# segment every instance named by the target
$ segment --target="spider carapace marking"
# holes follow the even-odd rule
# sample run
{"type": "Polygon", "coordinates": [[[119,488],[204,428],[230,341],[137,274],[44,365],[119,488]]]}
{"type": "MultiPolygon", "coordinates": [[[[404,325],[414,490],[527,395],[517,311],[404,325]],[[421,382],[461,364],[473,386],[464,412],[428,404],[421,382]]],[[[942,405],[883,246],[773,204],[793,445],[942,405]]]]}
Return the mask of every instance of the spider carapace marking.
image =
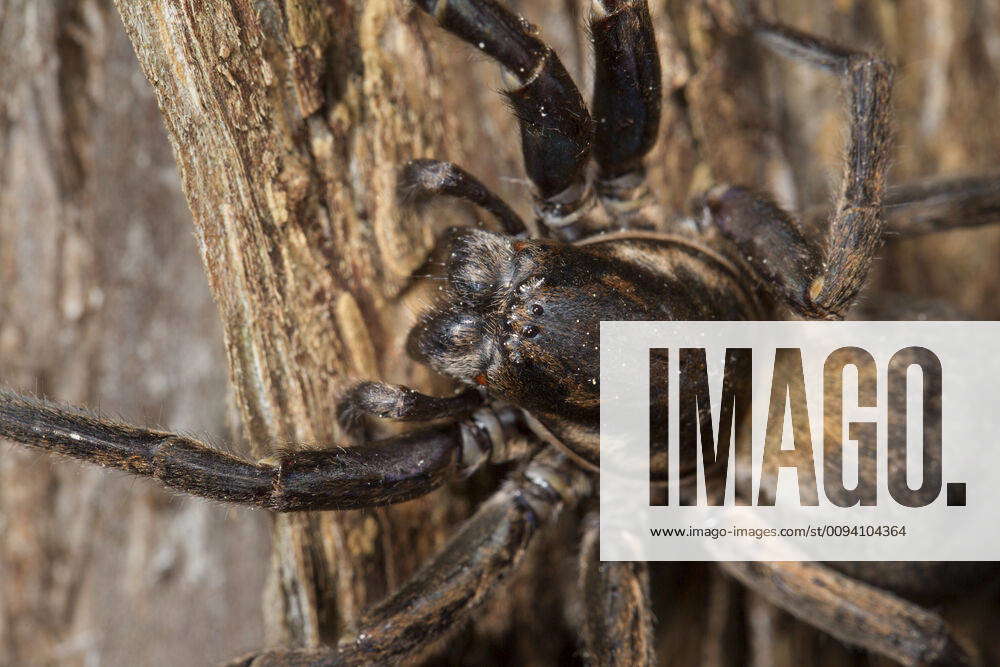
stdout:
{"type": "Polygon", "coordinates": [[[423,316],[410,335],[409,348],[412,356],[462,382],[486,387],[489,396],[517,406],[530,413],[529,426],[539,436],[565,450],[584,466],[595,470],[599,459],[599,327],[601,320],[758,320],[764,313],[756,293],[730,261],[688,238],[639,231],[604,234],[573,244],[552,240],[519,240],[479,229],[459,228],[452,233],[445,292],[440,305],[423,316]]]}
{"type": "MultiPolygon", "coordinates": [[[[398,590],[367,612],[334,647],[261,651],[239,664],[385,664],[407,659],[461,624],[521,559],[536,532],[560,512],[594,494],[593,469],[598,460],[598,327],[601,320],[746,320],[784,317],[835,318],[843,317],[863,284],[884,232],[883,201],[887,201],[892,232],[900,235],[996,222],[1000,214],[1000,178],[945,179],[883,191],[889,152],[889,103],[892,69],[885,61],[761,19],[751,11],[744,16],[746,38],[841,77],[846,89],[849,128],[842,184],[823,239],[814,238],[765,194],[729,184],[711,188],[689,216],[663,211],[645,182],[643,161],[657,138],[662,94],[660,61],[646,0],[595,0],[590,20],[596,83],[590,110],[566,69],[530,24],[493,0],[414,0],[438,24],[500,63],[511,88],[504,93],[519,123],[526,174],[535,187],[534,220],[530,228],[506,203],[464,170],[445,161],[415,160],[401,168],[400,187],[404,203],[444,195],[461,198],[493,214],[503,233],[464,228],[451,233],[445,298],[414,327],[408,343],[412,355],[467,386],[452,397],[431,397],[408,388],[364,381],[342,399],[338,416],[347,428],[368,417],[437,423],[356,447],[287,451],[255,463],[221,452],[189,437],[126,425],[37,399],[0,390],[0,437],[155,479],[182,492],[279,511],[340,510],[392,504],[422,495],[489,462],[524,461],[439,553],[398,590]]],[[[968,659],[939,616],[870,583],[924,595],[933,587],[960,589],[962,576],[983,576],[975,564],[838,565],[840,570],[818,563],[729,563],[726,571],[776,604],[844,641],[906,663],[962,663],[968,659]]],[[[653,636],[645,564],[599,562],[596,523],[592,515],[584,523],[579,578],[585,600],[584,653],[597,664],[631,665],[653,663],[653,636]]]]}

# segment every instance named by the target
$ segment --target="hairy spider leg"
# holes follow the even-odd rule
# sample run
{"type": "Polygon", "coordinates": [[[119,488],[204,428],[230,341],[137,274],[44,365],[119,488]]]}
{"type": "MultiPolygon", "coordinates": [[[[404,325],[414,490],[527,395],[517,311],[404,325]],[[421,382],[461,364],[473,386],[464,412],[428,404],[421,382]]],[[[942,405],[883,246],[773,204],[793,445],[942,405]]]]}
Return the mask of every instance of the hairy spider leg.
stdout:
{"type": "Polygon", "coordinates": [[[402,203],[410,205],[428,199],[441,196],[451,196],[471,203],[485,210],[498,220],[506,234],[519,237],[528,236],[528,230],[523,220],[503,200],[470,174],[453,163],[429,159],[415,159],[406,163],[400,172],[397,189],[402,203]]]}
{"type": "Polygon", "coordinates": [[[599,169],[596,188],[599,199],[613,217],[625,216],[643,206],[649,199],[649,191],[646,186],[643,159],[656,143],[661,112],[661,67],[652,23],[646,0],[593,0],[590,25],[595,55],[595,78],[592,108],[595,124],[594,157],[599,169]]]}
{"type": "Polygon", "coordinates": [[[429,421],[451,417],[455,417],[471,412],[483,404],[482,394],[475,389],[469,388],[450,397],[438,397],[426,395],[403,385],[389,385],[381,382],[363,381],[350,388],[344,395],[338,407],[338,418],[342,426],[351,426],[357,418],[365,416],[402,421],[429,421]]]}
{"type": "Polygon", "coordinates": [[[583,637],[589,664],[613,667],[627,667],[655,664],[655,638],[653,632],[653,614],[650,605],[648,568],[645,562],[604,562],[600,561],[598,516],[595,512],[585,519],[580,555],[579,573],[584,605],[583,637]]]}
{"type": "Polygon", "coordinates": [[[885,237],[909,237],[961,228],[965,228],[1000,223],[1000,175],[983,177],[934,178],[893,186],[888,189],[882,202],[886,218],[885,237]]]}
{"type": "Polygon", "coordinates": [[[527,174],[536,189],[535,211],[541,222],[563,236],[574,236],[573,225],[588,209],[593,199],[586,172],[591,152],[593,123],[580,92],[554,51],[538,38],[534,27],[493,0],[415,0],[416,5],[433,16],[441,26],[499,62],[518,85],[504,93],[520,125],[523,157],[527,174]]]}
{"type": "Polygon", "coordinates": [[[249,666],[304,664],[345,665],[368,664],[398,664],[462,626],[487,597],[518,565],[539,528],[554,521],[564,507],[571,506],[590,493],[590,482],[586,473],[551,449],[542,452],[522,471],[513,474],[491,498],[484,502],[440,551],[397,590],[364,614],[355,631],[342,638],[335,648],[267,651],[241,659],[237,664],[249,666]]]}
{"type": "Polygon", "coordinates": [[[821,628],[841,641],[885,655],[904,665],[972,665],[967,654],[953,639],[947,625],[941,617],[895,595],[842,574],[821,563],[809,562],[728,562],[720,564],[726,572],[776,605],[808,623],[821,628]]]}
{"type": "MultiPolygon", "coordinates": [[[[928,234],[1000,223],[1000,174],[987,176],[931,177],[889,186],[883,197],[883,213],[885,220],[883,231],[883,241],[911,238],[928,234]]],[[[820,205],[809,208],[803,215],[803,230],[807,236],[818,239],[823,237],[829,213],[829,206],[820,205]]]]}
{"type": "MultiPolygon", "coordinates": [[[[396,504],[428,493],[458,475],[472,471],[489,459],[503,461],[507,451],[506,440],[520,434],[522,414],[517,408],[479,409],[470,416],[355,447],[286,451],[254,464],[189,437],[122,424],[59,405],[0,390],[0,438],[5,438],[91,463],[157,479],[169,488],[215,500],[262,507],[275,511],[340,510],[396,504]]],[[[454,399],[417,398],[411,413],[428,413],[434,405],[455,405],[468,399],[461,394],[454,399]]]]}
{"type": "MultiPolygon", "coordinates": [[[[844,77],[849,91],[850,135],[842,186],[829,224],[825,248],[806,238],[791,217],[765,196],[742,188],[722,186],[707,194],[705,214],[713,226],[732,241],[763,283],[797,312],[808,317],[841,318],[865,282],[873,256],[883,242],[882,202],[889,143],[889,102],[893,69],[883,61],[780,25],[759,22],[751,28],[758,39],[777,52],[835,72],[844,77]]],[[[969,659],[939,616],[885,591],[849,577],[819,563],[760,563],[723,563],[725,571],[778,606],[850,644],[862,646],[906,664],[969,664],[969,659]]],[[[923,199],[928,191],[909,190],[908,199],[923,199]]],[[[982,201],[982,195],[969,198],[982,201]]]]}
{"type": "Polygon", "coordinates": [[[892,84],[892,67],[885,61],[861,52],[850,50],[805,33],[780,25],[762,22],[751,27],[755,36],[764,44],[781,54],[842,75],[849,92],[849,135],[843,179],[822,247],[809,242],[790,218],[765,196],[740,188],[719,186],[707,194],[705,216],[733,243],[766,287],[800,314],[810,318],[841,319],[866,281],[871,262],[881,245],[883,229],[882,200],[889,154],[890,132],[889,104],[892,84]]]}

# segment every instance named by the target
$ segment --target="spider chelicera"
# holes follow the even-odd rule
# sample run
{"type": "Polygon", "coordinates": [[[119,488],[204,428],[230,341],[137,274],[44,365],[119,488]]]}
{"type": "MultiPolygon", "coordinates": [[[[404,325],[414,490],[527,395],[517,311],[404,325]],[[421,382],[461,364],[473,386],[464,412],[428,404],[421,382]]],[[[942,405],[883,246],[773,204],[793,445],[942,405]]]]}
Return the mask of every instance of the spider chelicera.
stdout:
{"type": "MultiPolygon", "coordinates": [[[[186,437],[122,424],[41,400],[0,391],[0,437],[155,479],[181,492],[278,511],[345,510],[404,502],[488,463],[524,462],[437,555],[395,593],[366,613],[354,631],[330,648],[264,650],[239,664],[380,664],[405,659],[461,624],[520,560],[534,535],[567,506],[589,501],[599,458],[597,332],[601,320],[743,320],[791,317],[839,319],[850,309],[887,231],[904,234],[994,222],[1000,213],[1000,182],[986,177],[935,181],[886,189],[892,68],[882,60],[747,14],[746,33],[769,49],[839,75],[847,86],[849,129],[842,186],[822,239],[809,232],[763,193],[723,184],[708,190],[690,217],[664,212],[645,184],[643,162],[657,135],[661,97],[660,63],[646,0],[595,0],[591,20],[596,73],[591,110],[558,58],[528,23],[492,0],[415,0],[437,23],[500,63],[511,88],[505,93],[520,125],[525,169],[534,186],[536,218],[529,224],[475,178],[449,162],[413,161],[401,171],[400,192],[411,200],[447,195],[476,204],[496,217],[504,233],[473,229],[452,230],[444,299],[417,323],[409,338],[411,355],[467,386],[459,394],[441,398],[375,382],[360,383],[345,396],[338,414],[347,427],[369,416],[436,424],[356,447],[290,451],[253,463],[186,437]]],[[[829,566],[818,563],[731,563],[723,568],[776,604],[840,639],[909,663],[960,663],[968,659],[940,617],[890,591],[925,592],[919,583],[968,575],[944,564],[829,566]]],[[[643,664],[655,661],[644,564],[600,562],[593,514],[582,531],[580,580],[586,602],[585,653],[598,664],[643,664]]]]}

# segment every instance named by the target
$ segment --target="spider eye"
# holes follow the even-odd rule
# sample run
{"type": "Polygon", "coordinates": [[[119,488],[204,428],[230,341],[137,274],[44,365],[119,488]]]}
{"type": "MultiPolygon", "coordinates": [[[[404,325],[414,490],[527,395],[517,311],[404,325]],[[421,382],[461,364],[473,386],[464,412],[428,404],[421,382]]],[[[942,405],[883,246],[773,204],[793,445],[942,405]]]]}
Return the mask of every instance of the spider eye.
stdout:
{"type": "Polygon", "coordinates": [[[522,330],[522,335],[527,338],[532,338],[536,336],[539,332],[538,326],[530,325],[526,325],[522,330]]]}
{"type": "Polygon", "coordinates": [[[532,315],[537,317],[542,315],[545,312],[542,306],[538,304],[534,304],[531,308],[532,315]]]}

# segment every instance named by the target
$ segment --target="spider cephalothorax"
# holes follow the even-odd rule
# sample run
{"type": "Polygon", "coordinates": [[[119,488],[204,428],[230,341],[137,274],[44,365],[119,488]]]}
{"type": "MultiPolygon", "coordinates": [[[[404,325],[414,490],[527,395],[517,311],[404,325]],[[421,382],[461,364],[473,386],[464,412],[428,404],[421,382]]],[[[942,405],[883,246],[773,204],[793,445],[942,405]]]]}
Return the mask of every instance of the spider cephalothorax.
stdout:
{"type": "MultiPolygon", "coordinates": [[[[442,26],[500,63],[512,85],[507,97],[520,125],[525,170],[535,189],[533,232],[507,204],[465,171],[447,162],[417,159],[403,167],[399,184],[404,203],[444,195],[461,198],[492,213],[504,232],[464,229],[450,233],[444,297],[411,331],[408,348],[414,357],[466,386],[456,395],[435,398],[404,387],[366,381],[347,391],[338,414],[347,427],[368,416],[435,423],[388,438],[345,448],[283,451],[254,463],[179,435],[128,426],[9,392],[0,392],[0,436],[152,478],[187,493],[281,511],[353,509],[403,502],[489,463],[525,459],[437,556],[404,585],[360,618],[356,627],[331,648],[263,651],[240,664],[388,664],[411,657],[463,621],[519,562],[534,535],[559,513],[592,495],[599,454],[599,325],[602,320],[744,320],[777,317],[840,318],[850,309],[883,237],[887,201],[896,234],[997,221],[1000,193],[996,178],[945,180],[885,190],[892,67],[882,60],[761,19],[751,12],[745,16],[745,33],[775,51],[830,71],[845,81],[850,125],[842,186],[823,233],[809,233],[765,194],[724,184],[709,190],[692,216],[664,211],[646,185],[643,163],[658,134],[661,98],[660,63],[646,0],[595,0],[591,20],[596,76],[591,111],[556,55],[528,23],[493,0],[415,0],[442,26]]],[[[887,591],[934,592],[927,579],[956,575],[938,566],[849,568],[853,577],[819,563],[728,563],[725,570],[771,601],[840,639],[906,662],[952,663],[967,660],[940,617],[887,591]]],[[[654,660],[645,564],[599,562],[594,517],[584,523],[579,576],[585,595],[584,643],[587,654],[599,664],[643,664],[654,660]]]]}
{"type": "Polygon", "coordinates": [[[598,464],[599,372],[599,322],[623,320],[745,320],[761,316],[758,298],[730,261],[685,238],[637,232],[606,235],[576,245],[548,239],[523,239],[466,227],[451,233],[446,289],[439,306],[425,314],[410,336],[410,354],[442,373],[470,385],[483,387],[491,396],[526,409],[546,429],[544,436],[567,448],[592,467],[598,464]]]}

